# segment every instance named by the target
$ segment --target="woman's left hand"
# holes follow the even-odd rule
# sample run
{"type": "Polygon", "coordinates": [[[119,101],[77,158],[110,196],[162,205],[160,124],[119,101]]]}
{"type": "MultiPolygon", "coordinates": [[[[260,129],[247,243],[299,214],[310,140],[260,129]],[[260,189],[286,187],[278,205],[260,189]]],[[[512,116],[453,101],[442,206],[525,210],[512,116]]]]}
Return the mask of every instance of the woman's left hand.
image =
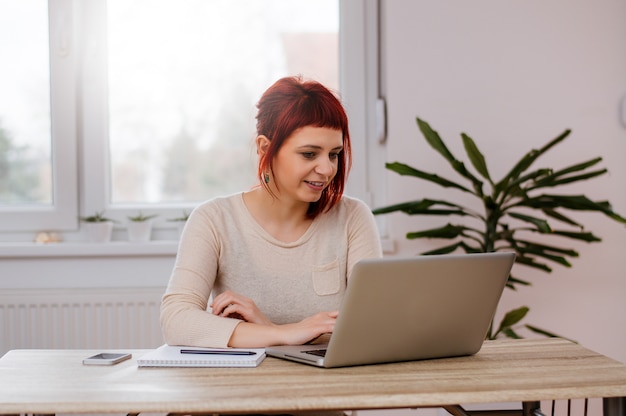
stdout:
{"type": "Polygon", "coordinates": [[[226,291],[215,297],[211,305],[210,306],[214,315],[239,319],[249,322],[264,325],[273,325],[273,323],[262,313],[251,299],[231,291],[226,291]]]}

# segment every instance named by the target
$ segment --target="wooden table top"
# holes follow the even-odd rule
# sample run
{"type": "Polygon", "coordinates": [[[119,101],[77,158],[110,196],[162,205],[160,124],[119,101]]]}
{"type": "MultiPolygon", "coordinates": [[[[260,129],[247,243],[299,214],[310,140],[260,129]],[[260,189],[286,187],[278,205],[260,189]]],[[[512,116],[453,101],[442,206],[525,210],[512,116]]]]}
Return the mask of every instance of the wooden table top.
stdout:
{"type": "Polygon", "coordinates": [[[332,369],[322,369],[268,357],[258,368],[138,368],[135,360],[148,350],[133,350],[133,359],[113,366],[84,366],[81,359],[101,351],[89,350],[13,350],[0,359],[0,413],[181,412],[237,413],[256,412],[284,412],[310,410],[405,408],[477,403],[529,401],[626,396],[626,365],[567,341],[558,339],[486,341],[479,353],[474,356],[332,369]]]}

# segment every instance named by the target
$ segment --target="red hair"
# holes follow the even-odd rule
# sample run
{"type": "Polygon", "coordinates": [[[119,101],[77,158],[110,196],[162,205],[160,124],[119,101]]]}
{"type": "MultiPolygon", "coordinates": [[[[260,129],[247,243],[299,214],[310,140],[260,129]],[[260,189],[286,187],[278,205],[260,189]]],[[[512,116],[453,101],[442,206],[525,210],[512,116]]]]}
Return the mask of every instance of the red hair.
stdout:
{"type": "Polygon", "coordinates": [[[257,105],[257,135],[264,135],[269,139],[270,143],[266,152],[261,156],[258,167],[258,176],[262,185],[271,192],[268,186],[263,179],[264,173],[269,171],[273,172],[273,161],[286,139],[299,129],[308,126],[329,128],[342,131],[343,151],[339,153],[337,173],[318,201],[311,203],[307,212],[308,218],[314,218],[319,214],[329,210],[338,203],[342,196],[347,178],[351,165],[351,149],[347,115],[341,103],[335,94],[317,81],[305,81],[300,77],[286,77],[280,79],[265,91],[257,105]]]}

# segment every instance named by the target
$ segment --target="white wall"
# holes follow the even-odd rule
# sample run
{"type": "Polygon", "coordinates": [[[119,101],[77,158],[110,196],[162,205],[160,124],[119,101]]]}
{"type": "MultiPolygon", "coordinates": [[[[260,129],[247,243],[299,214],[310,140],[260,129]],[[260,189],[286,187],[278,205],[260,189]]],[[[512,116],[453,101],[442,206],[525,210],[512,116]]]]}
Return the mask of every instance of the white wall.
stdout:
{"type": "MultiPolygon", "coordinates": [[[[608,199],[622,216],[626,215],[626,128],[619,120],[619,103],[626,93],[626,2],[619,0],[588,1],[584,0],[516,0],[503,2],[498,0],[382,0],[383,85],[388,107],[388,161],[399,161],[456,179],[446,163],[424,141],[415,123],[417,115],[438,131],[457,157],[465,156],[459,136],[462,131],[474,139],[486,157],[492,176],[499,178],[529,149],[541,146],[567,128],[573,129],[570,137],[538,161],[535,167],[563,167],[601,155],[610,173],[571,190],[599,200],[608,199]]],[[[626,363],[626,227],[597,214],[573,214],[601,239],[602,243],[573,245],[581,254],[570,269],[556,266],[551,274],[515,268],[518,276],[532,280],[532,287],[504,293],[502,312],[524,304],[532,308],[525,322],[540,326],[578,341],[585,346],[626,363]]],[[[415,254],[433,246],[433,242],[405,240],[404,234],[408,231],[444,224],[441,219],[420,219],[392,213],[388,219],[389,232],[397,248],[396,254],[415,254]]],[[[425,197],[452,197],[451,190],[444,193],[436,187],[388,172],[388,202],[392,203],[425,197]]]]}

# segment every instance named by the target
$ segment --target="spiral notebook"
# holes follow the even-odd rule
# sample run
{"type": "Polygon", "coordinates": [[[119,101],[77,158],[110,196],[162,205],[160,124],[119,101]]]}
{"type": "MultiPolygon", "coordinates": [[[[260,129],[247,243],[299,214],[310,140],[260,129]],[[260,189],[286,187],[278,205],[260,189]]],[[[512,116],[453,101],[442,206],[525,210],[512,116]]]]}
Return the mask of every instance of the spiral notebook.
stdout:
{"type": "Polygon", "coordinates": [[[266,356],[264,348],[237,349],[233,348],[219,349],[164,345],[138,358],[137,363],[138,367],[256,367],[263,361],[266,356]]]}

